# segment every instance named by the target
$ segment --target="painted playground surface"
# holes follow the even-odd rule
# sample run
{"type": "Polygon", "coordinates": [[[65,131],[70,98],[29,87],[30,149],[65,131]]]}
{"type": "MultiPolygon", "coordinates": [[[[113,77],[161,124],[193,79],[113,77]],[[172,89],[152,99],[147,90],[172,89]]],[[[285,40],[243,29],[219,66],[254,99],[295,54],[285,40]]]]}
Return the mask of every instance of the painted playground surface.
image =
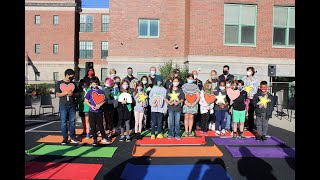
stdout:
{"type": "MultiPolygon", "coordinates": [[[[82,139],[80,144],[73,144],[61,145],[62,137],[60,131],[60,123],[59,119],[45,116],[32,119],[26,116],[25,125],[25,178],[28,179],[176,179],[261,179],[295,179],[295,137],[293,132],[271,125],[269,127],[269,137],[267,141],[263,142],[259,142],[255,141],[254,136],[251,132],[246,132],[247,139],[232,139],[230,135],[223,137],[215,137],[213,132],[209,132],[207,137],[202,136],[197,131],[195,137],[183,137],[181,141],[175,140],[168,140],[167,138],[152,140],[149,138],[150,132],[147,130],[142,133],[144,136],[142,140],[133,140],[130,142],[119,142],[119,136],[113,137],[111,144],[100,144],[96,147],[91,146],[93,139],[82,139]]],[[[76,134],[82,134],[81,123],[76,122],[76,134]]]]}

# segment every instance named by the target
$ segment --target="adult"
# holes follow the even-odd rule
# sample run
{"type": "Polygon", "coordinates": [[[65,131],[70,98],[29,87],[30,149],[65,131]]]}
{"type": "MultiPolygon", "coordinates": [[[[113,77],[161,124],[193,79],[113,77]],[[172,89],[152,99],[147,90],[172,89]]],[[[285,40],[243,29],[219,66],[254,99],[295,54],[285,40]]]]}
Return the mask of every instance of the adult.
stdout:
{"type": "Polygon", "coordinates": [[[198,71],[197,70],[193,70],[192,73],[194,77],[194,83],[198,86],[199,90],[202,90],[203,86],[203,84],[201,80],[199,79],[198,78],[198,71]]]}
{"type": "Polygon", "coordinates": [[[127,73],[128,75],[124,78],[122,79],[128,81],[130,84],[132,80],[135,79],[137,80],[138,79],[134,77],[133,74],[133,69],[130,67],[127,68],[127,73]]]}
{"type": "Polygon", "coordinates": [[[170,72],[169,76],[166,82],[165,83],[165,87],[166,89],[170,89],[172,85],[172,82],[175,77],[176,72],[175,71],[173,68],[170,72]]]}
{"type": "Polygon", "coordinates": [[[109,74],[111,79],[114,80],[114,79],[117,75],[116,76],[116,71],[113,67],[111,70],[110,68],[109,74]]]}
{"type": "Polygon", "coordinates": [[[90,83],[90,79],[91,81],[92,77],[94,77],[98,78],[98,86],[100,86],[100,82],[98,77],[95,76],[95,72],[94,68],[91,67],[91,69],[90,67],[86,73],[85,77],[83,78],[88,86],[90,83]]]}
{"type": "Polygon", "coordinates": [[[233,75],[229,73],[229,69],[230,69],[228,65],[224,65],[223,68],[223,74],[220,75],[218,79],[219,79],[219,83],[221,81],[226,81],[228,78],[231,82],[232,81],[234,80],[234,76],[233,75]]]}
{"type": "Polygon", "coordinates": [[[212,87],[213,91],[216,91],[217,90],[219,86],[218,87],[218,83],[219,79],[218,81],[217,71],[215,70],[211,70],[211,72],[210,72],[208,81],[212,83],[212,87]]]}
{"type": "Polygon", "coordinates": [[[247,93],[249,99],[250,99],[247,122],[245,122],[245,127],[248,127],[249,131],[253,131],[254,127],[254,109],[253,98],[256,93],[257,93],[259,84],[257,79],[258,78],[254,77],[255,73],[255,71],[254,67],[247,67],[247,75],[242,78],[242,80],[244,83],[244,89],[247,93]]]}
{"type": "Polygon", "coordinates": [[[152,66],[151,68],[150,66],[150,75],[148,77],[149,88],[150,86],[152,88],[154,84],[157,84],[156,79],[157,76],[161,76],[159,75],[157,75],[156,72],[157,71],[156,67],[152,66]]]}
{"type": "Polygon", "coordinates": [[[58,81],[55,88],[56,96],[59,97],[59,110],[60,114],[61,130],[63,138],[63,140],[61,144],[63,145],[68,143],[68,128],[69,127],[70,136],[71,142],[75,143],[79,143],[79,142],[75,136],[75,125],[76,107],[76,103],[75,98],[78,94],[78,90],[77,86],[73,81],[75,74],[74,70],[68,68],[65,72],[65,78],[60,81],[58,81]],[[68,127],[67,125],[67,117],[69,117],[69,125],[68,127]]]}

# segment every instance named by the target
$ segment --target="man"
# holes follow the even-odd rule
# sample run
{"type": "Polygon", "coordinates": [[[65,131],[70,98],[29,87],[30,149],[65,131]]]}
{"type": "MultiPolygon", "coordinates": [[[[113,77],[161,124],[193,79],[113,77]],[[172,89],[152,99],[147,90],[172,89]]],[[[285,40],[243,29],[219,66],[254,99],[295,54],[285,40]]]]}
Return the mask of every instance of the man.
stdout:
{"type": "Polygon", "coordinates": [[[229,73],[229,66],[228,65],[224,65],[223,68],[223,75],[222,73],[219,77],[219,82],[222,81],[226,81],[228,79],[232,81],[234,80],[234,76],[230,74],[229,73]]]}
{"type": "Polygon", "coordinates": [[[153,65],[151,68],[150,66],[150,75],[148,76],[149,86],[151,88],[154,86],[152,85],[158,83],[156,81],[156,77],[161,75],[157,75],[156,73],[156,69],[153,65]]]}
{"type": "Polygon", "coordinates": [[[65,72],[65,76],[63,80],[57,82],[55,89],[56,95],[59,99],[59,108],[60,116],[61,128],[63,139],[63,140],[61,144],[64,145],[68,143],[68,134],[67,121],[67,117],[69,117],[69,127],[71,142],[75,143],[79,143],[75,136],[75,127],[76,105],[75,98],[78,94],[78,89],[76,85],[73,81],[75,74],[75,72],[71,69],[67,69],[65,72]]]}
{"type": "Polygon", "coordinates": [[[194,77],[194,82],[198,87],[201,91],[203,86],[203,85],[202,81],[198,79],[198,74],[197,70],[193,70],[192,73],[194,77]]]}
{"type": "Polygon", "coordinates": [[[130,83],[133,79],[137,79],[132,75],[133,73],[133,69],[130,67],[128,67],[127,70],[127,75],[128,73],[127,77],[126,77],[122,80],[126,80],[130,83]]]}

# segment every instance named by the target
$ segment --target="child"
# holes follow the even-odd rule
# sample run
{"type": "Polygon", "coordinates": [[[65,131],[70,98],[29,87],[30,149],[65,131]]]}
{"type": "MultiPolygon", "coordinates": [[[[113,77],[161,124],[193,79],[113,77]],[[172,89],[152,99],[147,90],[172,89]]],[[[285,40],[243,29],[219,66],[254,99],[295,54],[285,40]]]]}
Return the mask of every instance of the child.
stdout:
{"type": "Polygon", "coordinates": [[[219,82],[219,90],[214,93],[214,94],[216,97],[216,102],[215,108],[214,106],[216,120],[215,125],[215,135],[218,136],[222,135],[226,135],[225,126],[226,124],[224,120],[225,120],[226,113],[228,112],[229,98],[227,95],[225,87],[226,87],[226,81],[223,80],[219,82]],[[221,125],[221,135],[219,130],[221,125]]]}
{"type": "Polygon", "coordinates": [[[274,98],[268,91],[268,86],[266,81],[261,81],[260,84],[260,88],[261,92],[256,93],[253,98],[253,104],[255,108],[256,120],[257,131],[256,140],[258,141],[263,140],[263,141],[267,140],[266,136],[267,134],[268,126],[268,122],[269,120],[272,116],[273,109],[275,102],[274,98]]]}
{"type": "MultiPolygon", "coordinates": [[[[231,125],[230,127],[231,121],[231,114],[230,112],[232,111],[228,111],[231,109],[231,104],[229,104],[229,110],[226,112],[225,119],[226,124],[225,129],[226,131],[230,132],[230,129],[231,125]]],[[[233,89],[232,83],[233,83],[230,79],[226,79],[226,89],[230,89],[229,88],[233,89]]]]}
{"type": "Polygon", "coordinates": [[[148,104],[148,100],[147,99],[148,97],[145,92],[144,92],[142,83],[139,80],[136,84],[136,88],[133,95],[136,102],[135,105],[134,109],[135,123],[135,135],[136,139],[142,139],[141,133],[142,129],[142,122],[144,114],[144,112],[148,104]]]}
{"type": "Polygon", "coordinates": [[[244,84],[242,80],[238,80],[237,83],[236,89],[240,91],[240,95],[234,100],[232,113],[233,125],[233,138],[236,138],[237,136],[237,126],[239,122],[240,124],[240,138],[242,138],[244,139],[245,137],[243,133],[244,129],[244,125],[246,114],[246,109],[245,111],[246,106],[245,101],[247,98],[247,92],[244,90],[243,85],[244,84]]]}
{"type": "Polygon", "coordinates": [[[151,107],[151,139],[155,139],[155,132],[156,120],[157,122],[157,138],[163,138],[162,131],[162,119],[165,112],[166,114],[167,108],[167,104],[164,99],[165,99],[166,95],[166,90],[163,86],[162,88],[162,77],[160,76],[155,76],[155,80],[152,88],[149,95],[150,99],[149,98],[149,103],[151,107]]]}
{"type": "Polygon", "coordinates": [[[90,80],[90,84],[91,90],[87,93],[85,97],[85,101],[90,108],[89,113],[90,129],[91,127],[94,143],[91,145],[96,146],[97,144],[97,130],[96,128],[97,126],[101,134],[102,138],[101,142],[108,143],[110,143],[110,140],[106,139],[106,136],[105,131],[103,127],[103,112],[101,107],[105,102],[105,96],[103,90],[99,89],[98,87],[98,83],[99,81],[97,77],[92,77],[90,80]]]}
{"type": "Polygon", "coordinates": [[[129,82],[123,79],[120,85],[120,94],[118,98],[119,106],[118,104],[117,111],[119,116],[119,120],[118,125],[120,126],[121,130],[121,136],[119,140],[121,142],[125,140],[126,142],[130,142],[131,141],[130,136],[130,123],[132,107],[131,105],[132,103],[132,98],[130,93],[129,82]],[[124,132],[124,126],[126,126],[126,137],[125,139],[124,132]]]}
{"type": "Polygon", "coordinates": [[[89,115],[89,107],[85,101],[85,97],[88,91],[89,92],[91,90],[84,79],[81,79],[79,83],[79,89],[78,104],[79,116],[81,117],[82,123],[83,131],[82,135],[85,135],[86,139],[90,139],[90,132],[89,115]]]}
{"type": "Polygon", "coordinates": [[[181,106],[184,101],[184,96],[185,96],[181,88],[179,88],[179,83],[180,85],[179,79],[178,77],[174,77],[172,80],[172,84],[168,90],[167,91],[166,98],[165,100],[168,105],[169,121],[169,135],[168,139],[170,140],[173,139],[174,135],[174,131],[175,133],[175,137],[177,140],[181,140],[180,135],[180,115],[182,110],[182,106],[181,106]]]}
{"type": "Polygon", "coordinates": [[[114,99],[113,88],[113,83],[111,78],[106,78],[105,80],[105,84],[104,93],[106,98],[106,102],[103,106],[104,125],[105,130],[109,130],[109,132],[107,136],[109,138],[111,137],[113,132],[115,132],[113,120],[114,116],[115,108],[118,105],[116,100],[114,99]]]}
{"type": "Polygon", "coordinates": [[[183,113],[185,113],[184,121],[185,127],[185,136],[193,136],[191,131],[192,131],[194,117],[195,116],[193,115],[198,113],[198,103],[200,99],[200,91],[197,85],[192,82],[194,82],[194,78],[193,74],[188,74],[187,79],[187,83],[185,83],[182,87],[183,93],[184,91],[186,101],[183,107],[183,113]]]}
{"type": "Polygon", "coordinates": [[[207,80],[203,87],[203,91],[202,89],[200,95],[200,99],[199,104],[200,104],[201,122],[201,129],[200,133],[205,136],[207,136],[207,133],[209,124],[209,120],[210,114],[213,114],[213,110],[214,106],[215,97],[213,93],[212,84],[211,82],[207,80]]]}

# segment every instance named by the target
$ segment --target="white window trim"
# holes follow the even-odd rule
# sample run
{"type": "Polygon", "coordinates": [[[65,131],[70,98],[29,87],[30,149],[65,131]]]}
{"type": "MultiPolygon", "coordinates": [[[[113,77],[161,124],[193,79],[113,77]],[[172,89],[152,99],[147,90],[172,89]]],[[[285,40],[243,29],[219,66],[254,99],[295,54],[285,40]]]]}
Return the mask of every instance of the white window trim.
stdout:
{"type": "Polygon", "coordinates": [[[138,38],[141,39],[145,38],[149,39],[147,38],[151,39],[160,38],[160,19],[149,19],[139,18],[138,20],[138,38]],[[158,25],[158,36],[141,36],[139,35],[140,33],[139,31],[140,25],[139,21],[141,20],[147,20],[148,22],[148,30],[147,34],[150,34],[150,20],[157,20],[159,22],[158,25]]]}

